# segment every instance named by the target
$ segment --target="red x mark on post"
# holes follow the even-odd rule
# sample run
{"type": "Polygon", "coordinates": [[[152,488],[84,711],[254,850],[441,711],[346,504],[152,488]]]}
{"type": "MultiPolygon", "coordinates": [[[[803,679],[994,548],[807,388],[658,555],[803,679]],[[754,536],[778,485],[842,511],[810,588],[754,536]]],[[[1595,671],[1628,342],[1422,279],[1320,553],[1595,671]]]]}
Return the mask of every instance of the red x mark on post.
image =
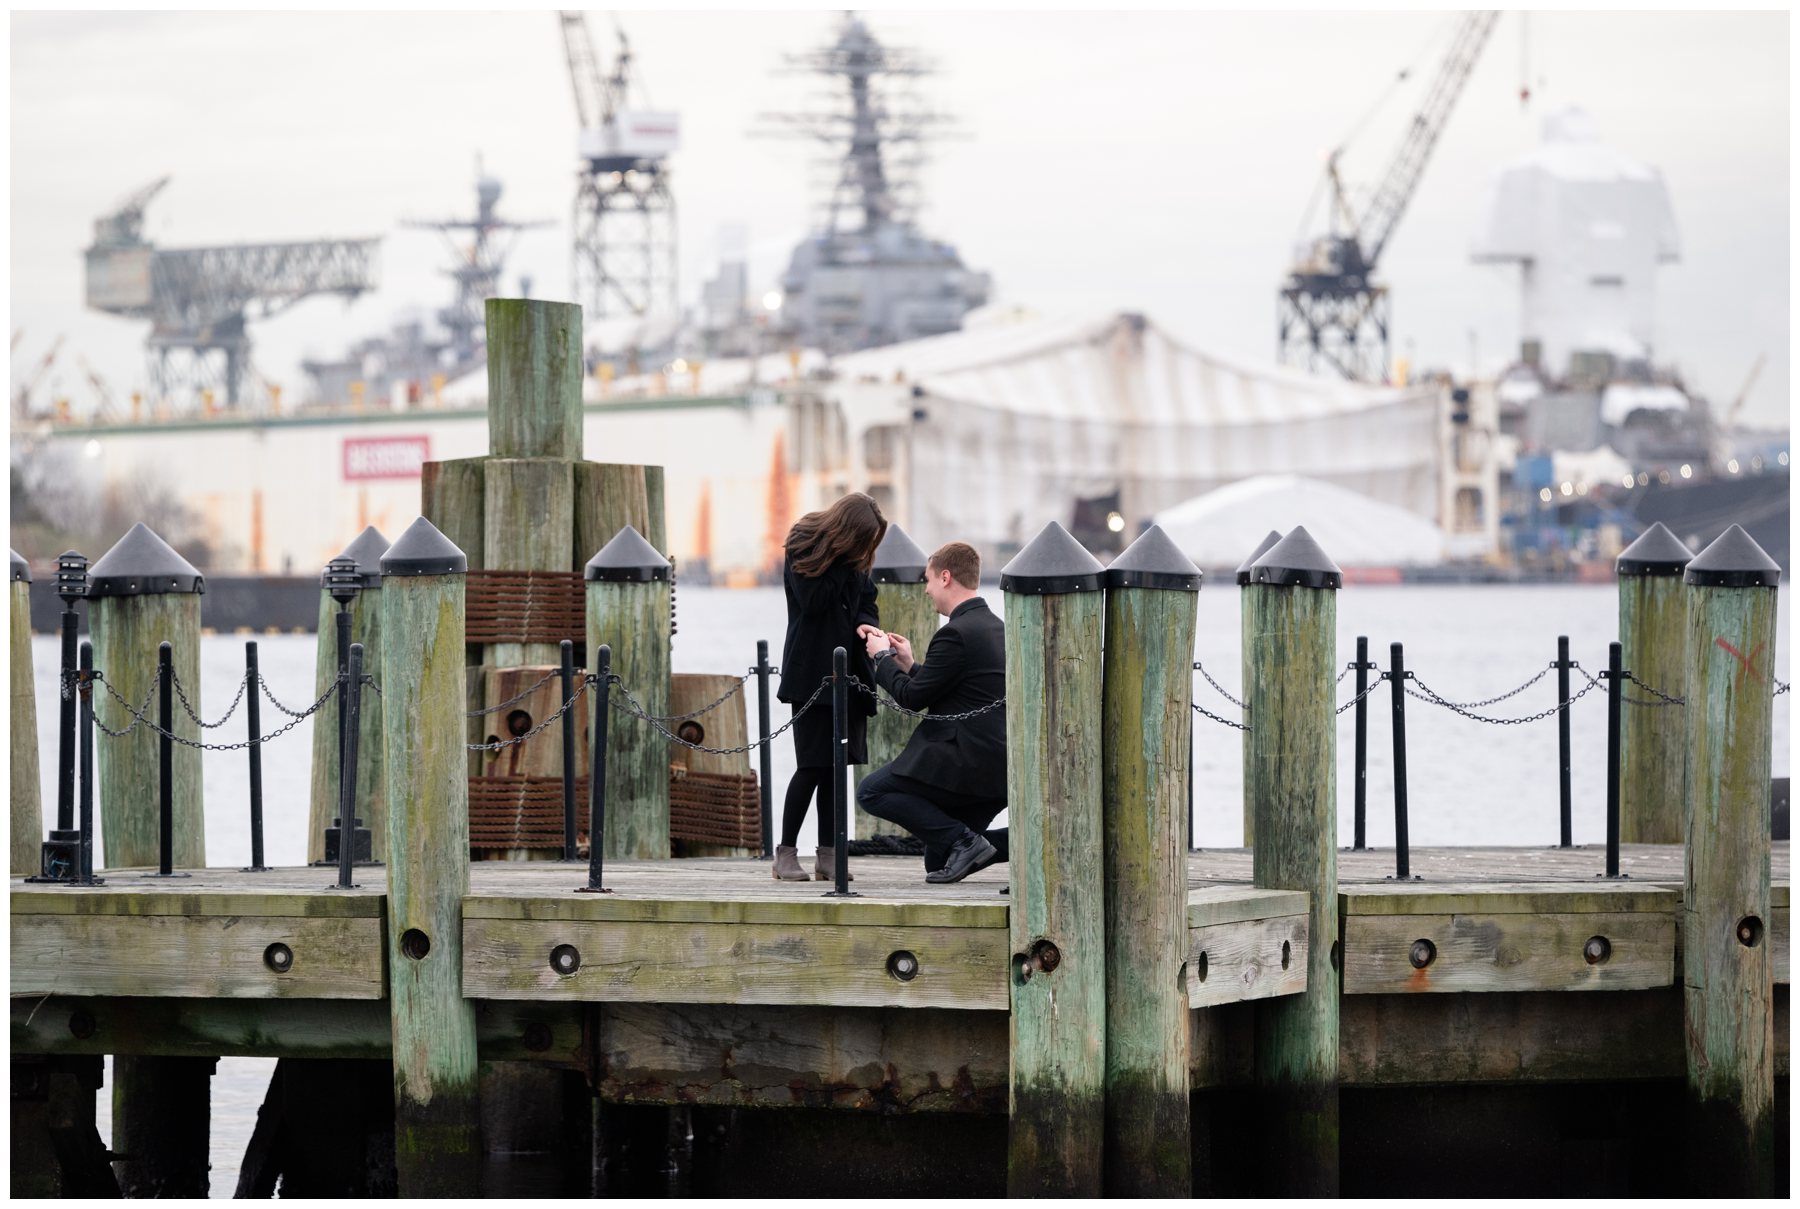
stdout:
{"type": "Polygon", "coordinates": [[[1723,637],[1719,636],[1715,638],[1715,644],[1735,657],[1740,663],[1738,678],[1738,691],[1742,691],[1747,677],[1755,675],[1759,681],[1762,677],[1756,666],[1766,644],[1759,643],[1747,657],[1723,637]]]}

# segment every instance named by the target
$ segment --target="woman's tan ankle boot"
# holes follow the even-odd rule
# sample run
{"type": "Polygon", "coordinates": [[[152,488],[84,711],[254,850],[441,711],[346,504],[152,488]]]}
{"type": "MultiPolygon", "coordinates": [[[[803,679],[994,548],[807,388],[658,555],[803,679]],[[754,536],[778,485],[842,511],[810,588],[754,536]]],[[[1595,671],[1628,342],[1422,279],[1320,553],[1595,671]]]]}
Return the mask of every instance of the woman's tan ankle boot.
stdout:
{"type": "MultiPolygon", "coordinates": [[[[822,881],[835,881],[835,847],[822,847],[816,849],[814,873],[815,880],[822,881]]],[[[846,880],[855,881],[854,874],[847,874],[846,880]]]]}
{"type": "Polygon", "coordinates": [[[807,872],[799,865],[796,847],[777,845],[774,850],[773,876],[779,880],[809,880],[807,872]]]}

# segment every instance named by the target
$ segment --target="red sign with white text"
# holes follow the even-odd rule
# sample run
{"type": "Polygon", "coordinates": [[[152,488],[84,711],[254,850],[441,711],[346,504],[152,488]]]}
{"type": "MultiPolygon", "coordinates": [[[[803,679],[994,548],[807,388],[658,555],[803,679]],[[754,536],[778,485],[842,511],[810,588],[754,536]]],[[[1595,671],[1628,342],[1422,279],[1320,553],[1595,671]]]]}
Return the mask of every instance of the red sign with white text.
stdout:
{"type": "Polygon", "coordinates": [[[348,481],[420,478],[422,466],[430,457],[428,436],[414,436],[367,439],[346,439],[343,444],[343,477],[348,481]]]}

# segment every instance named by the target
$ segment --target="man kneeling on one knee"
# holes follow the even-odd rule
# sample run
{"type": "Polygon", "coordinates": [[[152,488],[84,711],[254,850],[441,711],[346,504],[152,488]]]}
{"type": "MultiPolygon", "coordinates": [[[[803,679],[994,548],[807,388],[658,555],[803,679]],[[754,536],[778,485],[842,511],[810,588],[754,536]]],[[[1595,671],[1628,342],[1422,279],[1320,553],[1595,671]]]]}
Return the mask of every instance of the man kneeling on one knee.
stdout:
{"type": "Polygon", "coordinates": [[[971,718],[949,719],[999,702],[1005,691],[1004,624],[978,595],[980,557],[970,545],[954,541],[939,548],[928,560],[926,591],[934,607],[947,620],[931,639],[924,660],[916,662],[908,638],[867,625],[862,630],[877,682],[900,707],[927,711],[897,759],[864,777],[856,797],[867,813],[894,822],[925,842],[927,882],[953,883],[988,865],[1008,859],[1007,830],[986,830],[1006,806],[1006,750],[1004,706],[998,706],[971,718]]]}

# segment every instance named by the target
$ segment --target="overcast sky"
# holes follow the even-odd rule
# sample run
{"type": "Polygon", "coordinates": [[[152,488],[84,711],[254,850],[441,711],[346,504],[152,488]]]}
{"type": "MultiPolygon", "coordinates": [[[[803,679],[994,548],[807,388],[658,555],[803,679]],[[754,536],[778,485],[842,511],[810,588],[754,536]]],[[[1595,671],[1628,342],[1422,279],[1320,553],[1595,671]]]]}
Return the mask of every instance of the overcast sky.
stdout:
{"type": "MultiPolygon", "coordinates": [[[[502,213],[556,224],[518,239],[507,284],[528,273],[536,297],[566,297],[576,122],[556,16],[547,12],[434,14],[13,14],[11,21],[11,292],[14,383],[60,333],[69,338],[54,378],[79,409],[92,394],[75,358],[84,356],[121,396],[144,383],[143,325],[83,309],[81,259],[94,218],[158,175],[174,179],[149,210],[148,236],[162,246],[382,235],[381,290],[351,305],[317,298],[252,329],[257,366],[296,399],[305,389],[299,363],[447,299],[440,237],[398,228],[401,219],[472,211],[475,156],[505,183],[502,213]]],[[[1448,41],[1454,14],[940,13],[873,11],[876,36],[925,51],[942,71],[922,87],[934,107],[959,116],[962,137],[939,146],[924,175],[923,226],[994,277],[996,300],[1047,310],[1105,307],[1139,309],[1187,340],[1241,358],[1274,359],[1275,293],[1324,157],[1409,63],[1417,69],[1345,153],[1347,173],[1365,183],[1377,177],[1448,41]]],[[[1584,106],[1609,141],[1664,171],[1681,233],[1682,261],[1660,274],[1656,352],[1720,405],[1732,400],[1760,352],[1770,359],[1747,404],[1746,420],[1784,422],[1789,382],[1789,20],[1786,14],[1507,13],[1498,24],[1385,258],[1398,352],[1422,364],[1497,365],[1518,345],[1517,269],[1471,265],[1467,254],[1494,172],[1536,144],[1542,117],[1563,105],[1584,106]],[[1522,110],[1518,86],[1527,60],[1533,100],[1522,110]]],[[[808,148],[749,136],[758,114],[802,102],[809,85],[776,72],[783,54],[826,42],[838,18],[818,12],[621,13],[653,104],[680,111],[684,145],[674,161],[685,302],[712,269],[723,224],[748,227],[753,291],[770,287],[816,210],[808,148]]],[[[611,59],[610,17],[589,14],[596,47],[611,59]]]]}

